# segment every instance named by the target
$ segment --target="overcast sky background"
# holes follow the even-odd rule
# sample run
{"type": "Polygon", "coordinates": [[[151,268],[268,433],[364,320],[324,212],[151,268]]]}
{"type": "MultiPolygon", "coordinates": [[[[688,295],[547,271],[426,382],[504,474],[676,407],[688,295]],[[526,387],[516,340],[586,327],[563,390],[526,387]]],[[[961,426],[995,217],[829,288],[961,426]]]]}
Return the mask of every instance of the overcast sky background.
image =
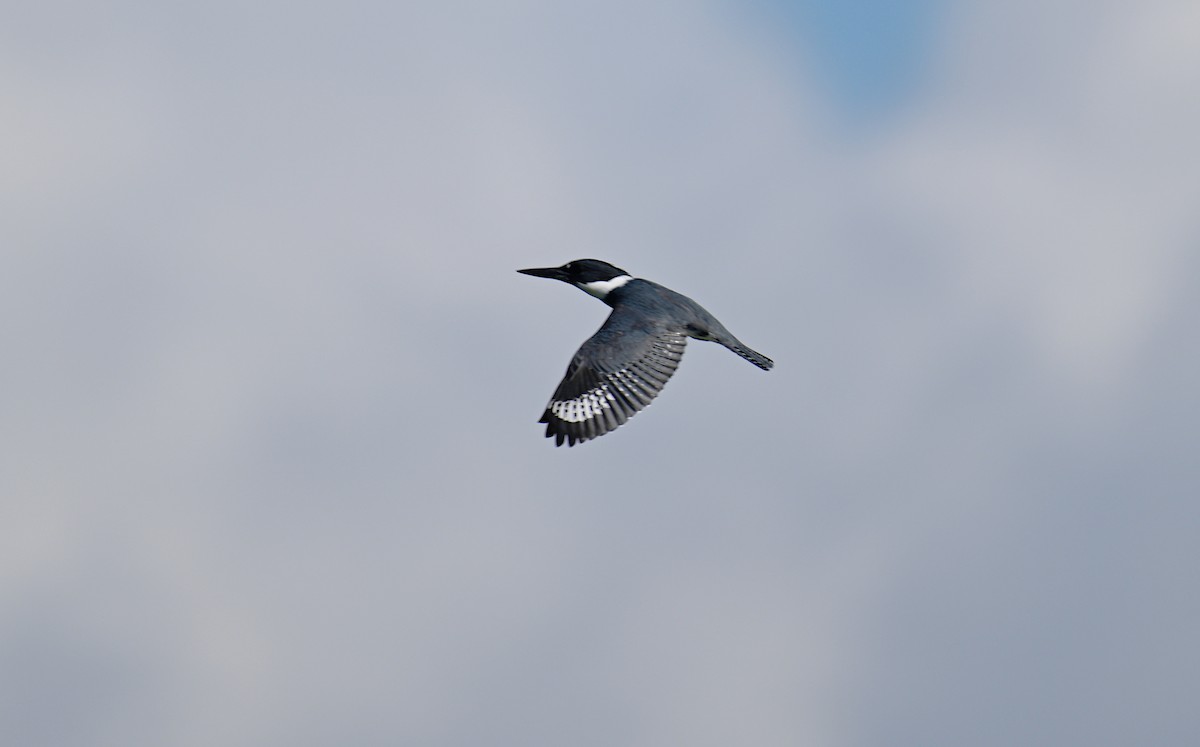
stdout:
{"type": "Polygon", "coordinates": [[[1200,7],[1189,0],[665,2],[25,3],[0,11],[0,488],[0,742],[13,745],[781,745],[927,747],[1200,743],[1200,394],[1200,7]],[[616,433],[573,449],[555,449],[535,421],[576,347],[603,321],[607,308],[573,289],[513,272],[595,256],[693,296],[778,367],[766,374],[716,346],[694,342],[664,396],[616,433]]]}

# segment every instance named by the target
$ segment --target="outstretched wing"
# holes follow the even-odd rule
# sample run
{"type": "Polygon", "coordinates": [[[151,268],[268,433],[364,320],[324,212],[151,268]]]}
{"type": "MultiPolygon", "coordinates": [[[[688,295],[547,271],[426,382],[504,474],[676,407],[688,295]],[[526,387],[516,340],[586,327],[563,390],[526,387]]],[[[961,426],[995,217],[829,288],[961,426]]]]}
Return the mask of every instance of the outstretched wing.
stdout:
{"type": "Polygon", "coordinates": [[[571,446],[605,434],[615,429],[648,405],[658,395],[678,366],[683,354],[687,338],[682,332],[655,327],[629,327],[613,320],[621,313],[615,310],[603,327],[580,347],[568,368],[564,378],[554,393],[540,421],[547,424],[546,437],[555,437],[558,447],[565,441],[571,446]]]}

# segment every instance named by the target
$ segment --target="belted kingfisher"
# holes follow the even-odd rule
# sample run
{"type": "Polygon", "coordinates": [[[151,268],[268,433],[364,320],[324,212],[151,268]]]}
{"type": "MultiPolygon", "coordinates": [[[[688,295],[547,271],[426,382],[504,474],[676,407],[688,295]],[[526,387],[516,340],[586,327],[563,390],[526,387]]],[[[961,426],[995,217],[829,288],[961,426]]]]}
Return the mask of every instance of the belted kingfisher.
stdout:
{"type": "Polygon", "coordinates": [[[579,348],[539,421],[547,424],[546,437],[554,437],[558,446],[591,440],[617,428],[652,402],[678,367],[688,338],[717,342],[764,370],[771,370],[774,361],[744,345],[717,320],[692,299],[653,282],[635,277],[609,263],[594,259],[580,259],[555,268],[522,269],[520,273],[559,280],[575,286],[603,301],[613,309],[602,327],[579,348]]]}

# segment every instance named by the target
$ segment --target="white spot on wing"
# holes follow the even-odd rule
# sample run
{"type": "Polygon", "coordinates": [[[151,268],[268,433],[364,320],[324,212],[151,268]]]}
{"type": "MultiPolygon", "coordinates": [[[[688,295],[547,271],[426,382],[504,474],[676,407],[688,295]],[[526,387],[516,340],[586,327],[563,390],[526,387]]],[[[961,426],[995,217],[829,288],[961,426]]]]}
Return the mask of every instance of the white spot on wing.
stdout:
{"type": "Polygon", "coordinates": [[[602,388],[583,393],[577,399],[551,402],[549,409],[555,416],[564,421],[574,423],[582,422],[601,415],[604,409],[610,407],[611,395],[602,388]]]}

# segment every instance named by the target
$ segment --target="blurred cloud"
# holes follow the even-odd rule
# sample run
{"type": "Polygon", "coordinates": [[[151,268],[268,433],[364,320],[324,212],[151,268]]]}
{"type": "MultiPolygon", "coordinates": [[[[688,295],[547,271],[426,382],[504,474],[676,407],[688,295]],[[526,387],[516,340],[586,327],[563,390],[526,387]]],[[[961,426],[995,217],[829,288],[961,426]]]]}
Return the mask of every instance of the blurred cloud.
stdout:
{"type": "Polygon", "coordinates": [[[1200,99],[1200,18],[1188,2],[930,5],[916,47],[925,62],[902,107],[845,109],[811,65],[810,34],[776,34],[766,6],[483,4],[83,6],[73,2],[24,7],[1,32],[0,229],[4,413],[0,451],[0,721],[11,744],[823,744],[1194,743],[1195,578],[1199,475],[1193,461],[1200,355],[1195,342],[1200,99]],[[693,344],[667,394],[620,433],[569,451],[550,448],[533,422],[572,352],[607,310],[572,291],[515,275],[514,268],[596,255],[695,296],[779,366],[767,376],[712,346],[693,344]]]}

